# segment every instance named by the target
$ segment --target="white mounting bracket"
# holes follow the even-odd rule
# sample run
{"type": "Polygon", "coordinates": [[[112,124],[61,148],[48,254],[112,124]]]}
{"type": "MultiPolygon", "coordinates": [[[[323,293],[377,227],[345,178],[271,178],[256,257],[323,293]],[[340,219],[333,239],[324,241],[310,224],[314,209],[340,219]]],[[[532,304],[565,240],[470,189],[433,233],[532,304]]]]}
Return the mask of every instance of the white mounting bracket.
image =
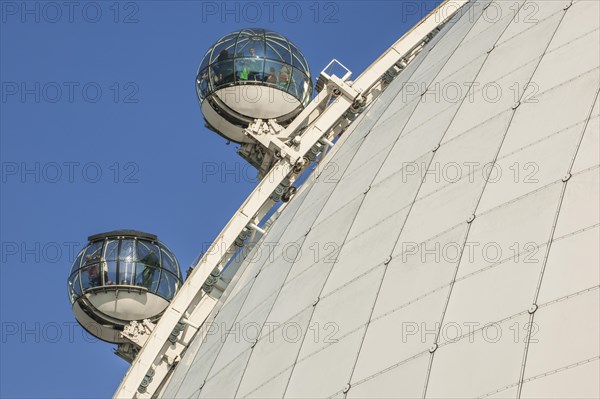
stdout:
{"type": "MultiPolygon", "coordinates": [[[[244,130],[244,134],[259,143],[270,155],[267,159],[271,160],[284,159],[288,159],[291,164],[301,167],[300,162],[304,154],[299,153],[298,148],[303,139],[300,134],[290,137],[288,130],[284,128],[272,119],[265,121],[260,119],[256,119],[244,130]]],[[[328,65],[321,73],[319,78],[327,90],[321,97],[328,100],[331,96],[336,97],[341,96],[352,102],[351,109],[354,113],[363,109],[367,101],[367,96],[362,96],[360,91],[355,90],[346,80],[351,74],[349,70],[336,60],[332,60],[328,65]],[[325,72],[330,68],[333,62],[337,63],[347,71],[341,79],[335,75],[330,75],[325,72]]],[[[325,108],[317,108],[318,111],[322,113],[325,108]]],[[[328,137],[324,136],[324,140],[331,143],[328,137]]],[[[348,125],[351,121],[345,121],[344,126],[348,125]]]]}
{"type": "Polygon", "coordinates": [[[120,335],[134,344],[139,347],[143,347],[156,325],[149,320],[145,319],[140,322],[136,321],[132,321],[127,325],[126,325],[120,335]]]}

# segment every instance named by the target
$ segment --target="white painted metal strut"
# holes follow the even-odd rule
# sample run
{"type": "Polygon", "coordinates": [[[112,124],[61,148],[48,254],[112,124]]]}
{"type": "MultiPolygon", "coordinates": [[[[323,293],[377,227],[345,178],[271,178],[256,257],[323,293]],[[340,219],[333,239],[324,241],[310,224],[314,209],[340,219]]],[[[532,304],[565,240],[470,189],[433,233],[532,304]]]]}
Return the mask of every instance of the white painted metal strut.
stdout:
{"type": "MultiPolygon", "coordinates": [[[[379,86],[382,76],[397,63],[413,52],[431,32],[451,18],[468,0],[446,0],[399,40],[371,65],[350,85],[337,78],[335,83],[343,89],[341,95],[321,112],[299,136],[299,142],[295,147],[291,147],[267,174],[237,211],[206,252],[167,309],[133,362],[114,395],[115,398],[150,398],[162,384],[195,334],[213,309],[217,300],[202,291],[202,286],[215,268],[222,269],[231,255],[231,248],[244,228],[264,216],[275,203],[270,197],[273,192],[288,176],[294,167],[320,139],[331,139],[330,133],[352,106],[361,100],[369,101],[382,90],[372,90],[379,86]],[[145,392],[137,391],[144,380],[145,392]],[[172,344],[174,332],[177,340],[172,344]]],[[[302,121],[310,120],[309,116],[319,109],[323,100],[322,96],[313,101],[284,132],[284,137],[292,137],[301,126],[302,121]]]]}

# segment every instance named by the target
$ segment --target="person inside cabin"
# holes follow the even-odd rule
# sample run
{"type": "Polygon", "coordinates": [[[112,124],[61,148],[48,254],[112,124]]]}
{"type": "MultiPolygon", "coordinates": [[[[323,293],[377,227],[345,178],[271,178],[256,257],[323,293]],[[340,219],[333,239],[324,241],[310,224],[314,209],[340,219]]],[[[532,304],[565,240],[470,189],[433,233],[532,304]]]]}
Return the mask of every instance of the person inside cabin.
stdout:
{"type": "Polygon", "coordinates": [[[262,74],[262,63],[259,57],[255,53],[254,47],[249,48],[249,57],[247,60],[248,75],[248,79],[256,81],[259,80],[262,74]]]}
{"type": "Polygon", "coordinates": [[[270,67],[269,70],[269,72],[265,80],[265,82],[273,84],[277,84],[278,82],[278,81],[274,67],[270,67]]]}
{"type": "Polygon", "coordinates": [[[289,72],[288,68],[284,66],[280,70],[278,78],[277,86],[281,89],[286,90],[289,82],[289,72]]]}
{"type": "Polygon", "coordinates": [[[234,79],[234,68],[233,61],[231,58],[227,49],[222,49],[217,58],[217,62],[213,67],[215,74],[215,81],[220,84],[232,82],[234,79]]]}

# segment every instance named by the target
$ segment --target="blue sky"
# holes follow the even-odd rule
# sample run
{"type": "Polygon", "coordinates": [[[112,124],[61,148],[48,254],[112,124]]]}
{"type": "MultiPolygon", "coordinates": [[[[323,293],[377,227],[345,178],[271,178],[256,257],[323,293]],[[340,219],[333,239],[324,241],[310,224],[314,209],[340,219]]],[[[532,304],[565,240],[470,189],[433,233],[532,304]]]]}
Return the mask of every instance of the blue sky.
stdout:
{"type": "Polygon", "coordinates": [[[261,27],[279,32],[297,44],[309,62],[314,77],[334,57],[358,74],[437,4],[438,0],[426,2],[375,1],[237,2],[150,1],[42,2],[0,1],[0,148],[1,162],[0,313],[1,317],[0,396],[4,398],[102,398],[111,396],[129,365],[111,353],[113,347],[88,336],[75,322],[66,293],[66,278],[74,255],[86,242],[90,234],[129,227],[154,233],[175,252],[184,272],[200,251],[212,241],[255,185],[254,172],[235,152],[235,147],[203,127],[194,87],[195,72],[205,50],[224,34],[245,27],[261,27]]]}

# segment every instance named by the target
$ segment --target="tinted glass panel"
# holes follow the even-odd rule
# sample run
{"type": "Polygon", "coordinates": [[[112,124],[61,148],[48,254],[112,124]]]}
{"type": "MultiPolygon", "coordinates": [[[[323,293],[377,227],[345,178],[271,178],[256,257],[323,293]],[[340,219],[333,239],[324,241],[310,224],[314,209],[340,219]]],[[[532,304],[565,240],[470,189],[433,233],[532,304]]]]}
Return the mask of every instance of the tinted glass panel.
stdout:
{"type": "Polygon", "coordinates": [[[238,40],[237,47],[236,53],[241,53],[249,51],[250,48],[253,48],[255,55],[263,57],[265,53],[264,42],[264,37],[262,33],[258,33],[252,30],[242,30],[238,40]]]}
{"type": "Polygon", "coordinates": [[[307,93],[309,84],[308,83],[308,78],[303,73],[298,70],[294,68],[293,71],[291,83],[288,92],[293,95],[297,98],[302,101],[304,100],[307,93]]]}
{"type": "Polygon", "coordinates": [[[119,265],[119,269],[118,284],[123,285],[133,285],[135,270],[136,261],[131,260],[121,259],[119,265]]]}
{"type": "Polygon", "coordinates": [[[85,290],[88,288],[89,288],[89,274],[90,276],[89,268],[85,268],[87,269],[82,269],[80,272],[80,278],[82,289],[85,290]]]}
{"type": "Polygon", "coordinates": [[[81,269],[81,282],[83,290],[100,286],[102,285],[101,277],[100,264],[93,264],[93,265],[85,267],[81,269]]]}
{"type": "Polygon", "coordinates": [[[264,72],[263,82],[271,84],[274,86],[276,86],[278,82],[278,74],[277,69],[279,66],[274,63],[266,62],[265,67],[265,74],[264,72]]]}
{"type": "Polygon", "coordinates": [[[287,42],[287,39],[283,36],[275,32],[270,31],[266,31],[265,34],[265,38],[268,40],[278,40],[282,42],[287,42]]]}
{"type": "Polygon", "coordinates": [[[234,63],[233,59],[229,59],[221,62],[218,62],[212,66],[212,75],[213,83],[216,88],[228,83],[232,83],[234,80],[234,63]]]}
{"type": "Polygon", "coordinates": [[[160,269],[156,267],[149,266],[143,263],[137,263],[136,270],[135,285],[140,286],[147,288],[150,292],[156,292],[160,278],[160,269]]]}
{"type": "Polygon", "coordinates": [[[215,89],[215,85],[214,84],[217,77],[212,67],[208,67],[207,69],[208,85],[208,94],[212,93],[215,89]]]}
{"type": "Polygon", "coordinates": [[[167,299],[172,299],[178,287],[178,281],[176,277],[170,273],[167,272],[163,272],[161,277],[159,286],[158,290],[158,294],[167,299]]]}
{"type": "Polygon", "coordinates": [[[274,85],[279,88],[286,90],[289,83],[289,67],[283,63],[272,61],[265,61],[265,81],[274,85]]]}
{"type": "Polygon", "coordinates": [[[159,267],[160,265],[160,255],[158,246],[156,244],[146,241],[141,241],[141,240],[137,242],[137,248],[138,258],[140,262],[150,266],[159,267]]]}
{"type": "Polygon", "coordinates": [[[104,259],[107,260],[116,260],[119,255],[119,240],[112,240],[107,242],[105,247],[104,248],[104,259]]]}
{"type": "Polygon", "coordinates": [[[202,60],[200,65],[199,70],[203,70],[204,69],[208,66],[210,58],[210,51],[206,53],[202,60]]]}
{"type": "Polygon", "coordinates": [[[71,269],[71,273],[80,268],[81,264],[81,260],[82,260],[85,249],[82,249],[78,254],[74,261],[71,269]]]}
{"type": "Polygon", "coordinates": [[[286,63],[290,63],[291,57],[287,49],[273,42],[266,42],[266,56],[265,58],[282,62],[286,63]]]}
{"type": "Polygon", "coordinates": [[[80,279],[80,274],[81,273],[77,272],[73,275],[72,274],[71,280],[69,283],[70,292],[71,296],[71,301],[72,301],[81,295],[82,291],[81,292],[80,279]]]}
{"type": "Polygon", "coordinates": [[[100,241],[92,244],[86,249],[85,255],[83,260],[82,265],[87,265],[99,262],[101,258],[102,249],[104,241],[100,241]]]}
{"type": "Polygon", "coordinates": [[[122,260],[126,261],[130,261],[137,260],[136,250],[135,245],[135,241],[130,239],[126,239],[128,240],[122,240],[119,254],[119,258],[122,260]]]}
{"type": "Polygon", "coordinates": [[[296,47],[292,46],[292,53],[293,55],[292,64],[295,68],[296,67],[305,72],[309,72],[308,64],[307,63],[305,58],[304,57],[296,47]]]}
{"type": "Polygon", "coordinates": [[[245,57],[236,59],[235,67],[236,69],[236,79],[240,81],[263,81],[263,75],[264,61],[256,57],[245,57]]]}
{"type": "Polygon", "coordinates": [[[281,58],[282,61],[286,63],[291,64],[292,60],[292,56],[289,43],[284,40],[275,39],[271,39],[267,41],[267,49],[271,46],[272,50],[277,52],[281,58]]]}
{"type": "Polygon", "coordinates": [[[161,252],[162,259],[162,267],[167,270],[177,275],[179,275],[179,270],[176,262],[174,258],[167,252],[163,249],[161,252]]]}
{"type": "Polygon", "coordinates": [[[135,246],[135,241],[130,239],[122,240],[120,249],[119,258],[119,269],[118,284],[127,285],[132,285],[134,277],[135,271],[135,261],[137,257],[135,246]]]}
{"type": "Polygon", "coordinates": [[[254,52],[256,56],[256,50],[258,50],[254,47],[255,46],[250,44],[254,42],[252,42],[246,38],[240,38],[236,45],[235,54],[236,57],[241,57],[250,56],[250,48],[253,48],[253,52],[254,52]]]}
{"type": "Polygon", "coordinates": [[[197,84],[198,94],[200,98],[204,98],[208,95],[209,85],[209,78],[208,73],[209,69],[203,69],[199,74],[197,78],[197,84]]]}
{"type": "Polygon", "coordinates": [[[221,42],[214,47],[211,57],[211,64],[217,62],[233,58],[233,54],[235,49],[235,40],[227,40],[221,42]]]}
{"type": "Polygon", "coordinates": [[[277,87],[281,89],[282,90],[287,90],[291,80],[291,67],[287,66],[284,66],[279,70],[278,75],[278,80],[277,87]]]}
{"type": "Polygon", "coordinates": [[[116,260],[118,256],[118,251],[119,241],[117,240],[112,240],[107,242],[104,253],[104,259],[107,260],[116,260]]]}
{"type": "Polygon", "coordinates": [[[112,285],[116,284],[117,280],[117,261],[115,260],[109,260],[111,261],[106,261],[104,264],[106,270],[106,274],[104,276],[105,281],[104,279],[106,285],[112,285]]]}

